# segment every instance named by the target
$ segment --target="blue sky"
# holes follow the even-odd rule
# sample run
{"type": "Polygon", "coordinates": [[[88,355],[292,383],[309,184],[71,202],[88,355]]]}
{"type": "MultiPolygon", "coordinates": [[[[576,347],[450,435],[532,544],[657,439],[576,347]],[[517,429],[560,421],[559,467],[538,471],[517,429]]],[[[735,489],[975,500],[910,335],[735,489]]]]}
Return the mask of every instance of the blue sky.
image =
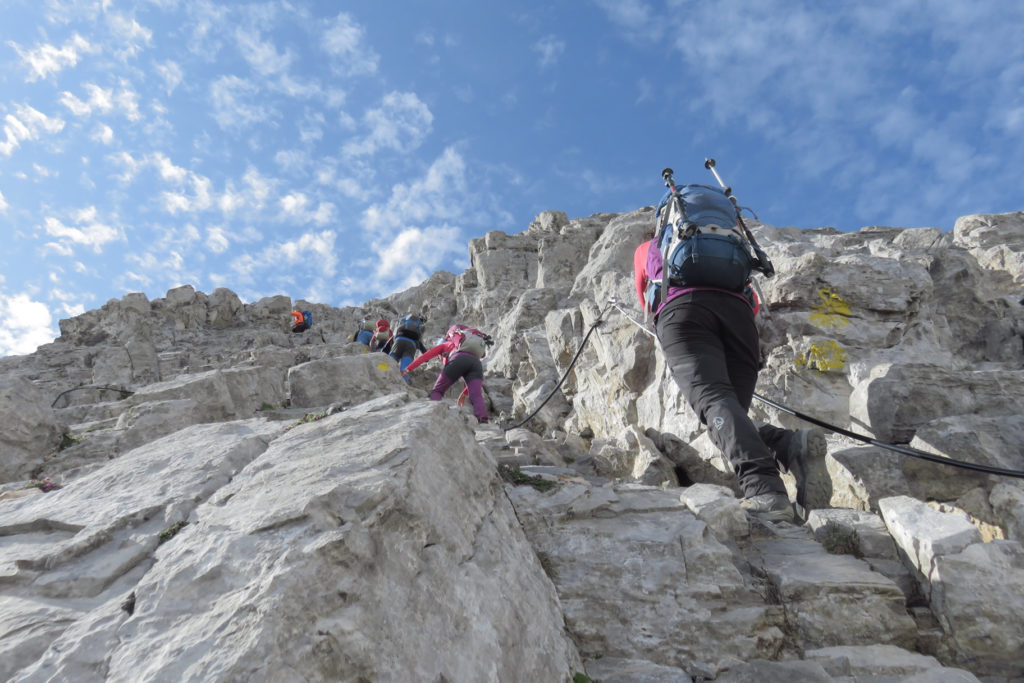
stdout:
{"type": "Polygon", "coordinates": [[[672,165],[680,182],[713,182],[702,161],[711,155],[739,198],[770,225],[855,230],[868,225],[951,228],[959,215],[1024,210],[1024,3],[992,0],[886,0],[851,3],[792,0],[556,0],[498,3],[462,0],[212,2],[208,0],[4,0],[0,24],[0,355],[28,353],[60,334],[56,323],[134,291],[154,299],[185,283],[207,293],[226,286],[248,302],[276,293],[342,307],[407,288],[440,268],[458,273],[468,266],[467,242],[491,229],[520,233],[541,210],[557,209],[573,217],[632,210],[657,201],[662,193],[660,170],[672,165]]]}

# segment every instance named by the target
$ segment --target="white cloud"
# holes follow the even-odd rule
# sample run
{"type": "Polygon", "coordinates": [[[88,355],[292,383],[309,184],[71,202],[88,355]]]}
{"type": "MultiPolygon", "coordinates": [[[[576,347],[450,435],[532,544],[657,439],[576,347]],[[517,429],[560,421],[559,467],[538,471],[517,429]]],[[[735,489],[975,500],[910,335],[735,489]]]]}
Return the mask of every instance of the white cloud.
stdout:
{"type": "Polygon", "coordinates": [[[342,151],[348,156],[371,155],[382,149],[389,149],[402,153],[411,152],[419,146],[432,129],[433,116],[428,107],[413,93],[391,92],[384,96],[379,107],[366,112],[363,119],[370,132],[363,139],[347,143],[342,151]]]}
{"type": "Polygon", "coordinates": [[[0,213],[6,213],[9,207],[9,205],[4,196],[1,190],[0,193],[0,213]]]}
{"type": "Polygon", "coordinates": [[[49,117],[28,105],[16,105],[14,114],[7,114],[4,119],[4,141],[0,141],[0,153],[8,157],[24,141],[39,139],[42,133],[54,134],[63,130],[65,123],[61,118],[49,117]]]}
{"type": "Polygon", "coordinates": [[[184,73],[182,69],[176,62],[169,60],[156,66],[156,73],[164,80],[165,92],[169,96],[180,84],[184,78],[184,73]]]}
{"type": "Polygon", "coordinates": [[[340,13],[336,18],[327,21],[321,42],[322,48],[331,56],[333,68],[341,74],[351,76],[376,74],[379,57],[371,48],[364,45],[364,30],[346,13],[340,13]]]}
{"type": "Polygon", "coordinates": [[[435,271],[447,253],[461,253],[465,247],[460,238],[461,234],[458,228],[446,225],[436,227],[418,228],[408,228],[385,241],[377,243],[373,248],[378,257],[378,263],[374,275],[381,280],[387,280],[397,273],[407,275],[398,288],[403,288],[422,281],[435,271]]]}
{"type": "Polygon", "coordinates": [[[378,236],[371,248],[378,255],[374,276],[380,285],[387,281],[392,287],[404,288],[420,282],[434,272],[449,255],[464,254],[465,244],[458,222],[481,219],[478,194],[469,191],[464,160],[454,149],[448,148],[431,166],[423,177],[407,185],[395,186],[389,199],[384,205],[373,205],[363,213],[362,226],[371,235],[378,236]]]}
{"type": "Polygon", "coordinates": [[[60,308],[66,318],[76,317],[85,313],[87,308],[82,304],[73,304],[63,303],[60,308]]]}
{"type": "Polygon", "coordinates": [[[122,151],[106,158],[111,164],[120,166],[124,168],[124,172],[115,176],[119,181],[126,184],[132,182],[139,172],[145,165],[145,161],[136,159],[127,152],[122,151]]]}
{"type": "Polygon", "coordinates": [[[424,177],[407,185],[398,185],[392,188],[392,193],[386,204],[370,206],[364,213],[361,225],[369,232],[379,234],[392,234],[409,223],[422,223],[438,219],[449,221],[464,217],[469,211],[467,206],[473,195],[467,192],[464,159],[452,148],[448,148],[431,166],[424,177]]]}
{"type": "Polygon", "coordinates": [[[56,73],[69,66],[75,66],[84,54],[95,54],[99,49],[91,45],[87,40],[76,33],[60,48],[50,44],[42,44],[32,49],[24,50],[16,43],[9,41],[8,44],[15,49],[19,56],[29,69],[29,73],[26,80],[30,82],[47,77],[52,73],[56,73]]]}
{"type": "Polygon", "coordinates": [[[242,208],[246,204],[245,196],[241,193],[234,192],[233,184],[230,184],[221,195],[218,200],[218,208],[224,213],[230,215],[242,208]]]}
{"type": "Polygon", "coordinates": [[[142,116],[139,110],[137,93],[130,87],[130,83],[126,80],[120,80],[121,90],[115,95],[114,102],[124,116],[131,121],[141,120],[142,116]]]}
{"type": "Polygon", "coordinates": [[[220,254],[226,251],[230,246],[230,241],[226,230],[222,227],[211,227],[207,229],[207,238],[205,243],[208,249],[214,253],[220,254]]]}
{"type": "Polygon", "coordinates": [[[83,101],[68,91],[61,92],[60,102],[70,110],[74,116],[88,116],[95,110],[105,113],[111,111],[114,106],[112,89],[104,89],[94,84],[88,83],[83,86],[88,93],[88,98],[83,101]]]}
{"type": "Polygon", "coordinates": [[[235,32],[235,38],[243,57],[256,72],[263,76],[270,76],[287,72],[292,60],[292,55],[286,50],[283,54],[279,53],[273,43],[262,38],[258,31],[239,28],[235,32]]]}
{"type": "Polygon", "coordinates": [[[272,191],[276,183],[274,179],[265,177],[255,168],[250,167],[246,172],[243,178],[247,187],[247,194],[253,201],[254,208],[260,209],[264,206],[272,191]]]}
{"type": "Polygon", "coordinates": [[[281,198],[280,203],[282,210],[286,215],[294,217],[304,213],[309,200],[303,193],[293,192],[281,198]]]}
{"type": "Polygon", "coordinates": [[[152,284],[152,279],[144,273],[139,273],[129,270],[124,272],[123,277],[128,282],[136,283],[140,289],[144,289],[152,284]]]}
{"type": "Polygon", "coordinates": [[[310,217],[310,220],[317,225],[322,226],[334,221],[336,216],[336,206],[330,202],[320,202],[315,210],[310,217]]]}
{"type": "Polygon", "coordinates": [[[192,210],[192,205],[188,197],[182,193],[166,192],[160,194],[163,207],[166,212],[172,215],[182,212],[188,212],[192,210]]]}
{"type": "Polygon", "coordinates": [[[322,112],[307,112],[303,119],[299,125],[300,140],[305,143],[314,142],[322,139],[324,134],[325,118],[322,112]]]}
{"type": "Polygon", "coordinates": [[[258,103],[259,88],[251,82],[232,75],[221,77],[212,84],[210,89],[214,118],[223,130],[233,130],[246,127],[252,124],[266,122],[272,118],[273,111],[258,103]]]}
{"type": "Polygon", "coordinates": [[[233,259],[230,266],[235,275],[236,281],[246,284],[252,283],[257,279],[266,280],[266,273],[278,274],[293,270],[292,266],[299,267],[315,272],[320,278],[330,278],[336,274],[338,261],[335,249],[336,233],[332,230],[304,233],[298,239],[275,243],[256,253],[245,253],[233,259]]]}
{"type": "Polygon", "coordinates": [[[26,293],[10,295],[0,293],[0,356],[28,354],[34,352],[40,345],[52,342],[58,334],[53,325],[53,318],[46,304],[34,300],[26,293]]]}
{"type": "Polygon", "coordinates": [[[332,202],[320,202],[314,208],[309,197],[300,192],[292,192],[279,200],[282,211],[282,219],[316,224],[322,226],[327,224],[334,220],[336,208],[332,202]]]}
{"type": "Polygon", "coordinates": [[[539,65],[544,68],[555,65],[564,51],[566,46],[564,42],[553,35],[548,35],[543,38],[533,45],[533,49],[539,56],[539,65]]]}
{"type": "Polygon", "coordinates": [[[188,176],[188,171],[181,167],[174,165],[169,158],[163,154],[158,152],[152,156],[152,162],[156,167],[162,179],[173,183],[177,185],[183,184],[188,176]]]}
{"type": "Polygon", "coordinates": [[[61,95],[60,102],[76,116],[85,116],[90,114],[92,110],[88,102],[83,101],[70,92],[64,91],[61,95]]]}
{"type": "Polygon", "coordinates": [[[104,124],[100,124],[95,129],[91,137],[91,139],[102,143],[108,145],[112,143],[114,138],[114,133],[111,127],[104,124]]]}
{"type": "Polygon", "coordinates": [[[148,46],[152,38],[152,31],[142,26],[133,18],[129,18],[121,14],[113,13],[108,16],[108,21],[114,38],[121,41],[124,46],[117,51],[117,55],[122,59],[138,54],[144,47],[148,46]]]}
{"type": "Polygon", "coordinates": [[[275,154],[274,159],[277,164],[285,171],[295,172],[300,171],[313,163],[313,160],[308,152],[297,150],[280,150],[275,154]]]}
{"type": "Polygon", "coordinates": [[[45,218],[41,228],[50,236],[59,239],[58,243],[52,243],[62,253],[69,251],[72,244],[79,244],[91,247],[95,253],[101,253],[103,245],[123,238],[119,230],[98,220],[98,213],[95,207],[88,207],[71,213],[71,220],[77,227],[66,225],[59,219],[51,216],[45,218]]]}
{"type": "Polygon", "coordinates": [[[337,259],[334,247],[336,235],[333,231],[328,230],[318,233],[305,233],[297,240],[280,244],[275,250],[282,255],[288,264],[299,264],[307,262],[312,255],[318,272],[321,276],[328,277],[332,276],[336,273],[337,259]]]}
{"type": "Polygon", "coordinates": [[[1003,129],[1007,135],[1019,136],[1024,133],[1024,105],[1020,106],[1008,108],[1001,112],[997,119],[997,125],[1003,129]]]}
{"type": "Polygon", "coordinates": [[[236,189],[235,182],[228,180],[224,192],[218,195],[215,202],[216,206],[227,216],[246,210],[255,213],[263,209],[273,193],[278,181],[275,179],[264,176],[254,167],[249,167],[243,177],[241,189],[236,189]]]}
{"type": "Polygon", "coordinates": [[[651,16],[651,9],[645,0],[594,0],[606,13],[611,21],[624,29],[628,38],[633,41],[655,43],[660,40],[664,32],[662,22],[651,16]]]}
{"type": "Polygon", "coordinates": [[[41,253],[46,254],[51,252],[64,257],[70,257],[74,255],[74,250],[70,245],[56,242],[44,242],[41,248],[41,253]]]}

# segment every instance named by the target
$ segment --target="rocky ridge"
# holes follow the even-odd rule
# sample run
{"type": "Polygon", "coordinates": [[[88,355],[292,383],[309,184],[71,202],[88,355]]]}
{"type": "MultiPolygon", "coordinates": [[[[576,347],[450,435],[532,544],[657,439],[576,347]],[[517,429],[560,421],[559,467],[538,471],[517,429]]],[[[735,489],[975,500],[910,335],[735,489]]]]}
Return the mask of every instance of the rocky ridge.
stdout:
{"type": "MultiPolygon", "coordinates": [[[[133,293],[61,324],[61,338],[28,356],[0,358],[0,678],[21,681],[264,680],[593,681],[972,681],[1024,681],[1024,491],[1020,479],[943,466],[832,433],[805,525],[759,525],[740,512],[731,475],[667,375],[655,342],[636,313],[631,277],[632,251],[652,226],[649,208],[570,220],[560,212],[544,212],[521,234],[490,233],[469,243],[472,267],[461,275],[439,272],[415,288],[359,307],[335,308],[277,296],[246,304],[227,288],[207,294],[182,286],[153,301],[133,293]],[[498,341],[486,363],[488,401],[503,423],[479,426],[452,401],[424,401],[436,367],[427,365],[406,385],[392,360],[348,341],[365,312],[395,318],[409,309],[426,313],[432,335],[458,320],[488,330],[498,341]],[[312,309],[317,324],[301,336],[287,330],[291,309],[312,309]]],[[[1024,471],[1024,423],[1018,407],[1024,391],[1024,213],[963,217],[952,231],[868,227],[856,233],[751,225],[780,275],[760,283],[767,307],[760,317],[765,365],[757,392],[778,403],[868,437],[994,468],[1024,471]]],[[[751,415],[786,428],[808,426],[786,412],[756,401],[751,415]]]]}

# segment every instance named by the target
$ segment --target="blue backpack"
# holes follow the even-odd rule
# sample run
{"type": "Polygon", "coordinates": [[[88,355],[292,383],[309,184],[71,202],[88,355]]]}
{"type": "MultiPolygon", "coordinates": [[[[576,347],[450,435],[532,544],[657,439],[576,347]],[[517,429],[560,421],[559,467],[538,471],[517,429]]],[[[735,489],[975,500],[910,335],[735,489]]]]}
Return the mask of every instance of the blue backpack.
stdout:
{"type": "Polygon", "coordinates": [[[303,322],[306,324],[307,328],[311,328],[313,325],[313,316],[311,312],[307,310],[302,312],[303,316],[303,322]]]}
{"type": "Polygon", "coordinates": [[[398,321],[397,332],[399,336],[410,333],[416,335],[417,340],[422,333],[426,320],[413,314],[407,314],[398,321]]]}
{"type": "Polygon", "coordinates": [[[738,227],[736,208],[722,189],[705,185],[691,184],[680,187],[676,196],[670,190],[659,205],[656,215],[659,236],[658,243],[663,259],[663,275],[669,278],[669,285],[680,287],[711,287],[740,292],[746,285],[757,263],[743,234],[738,227]]]}

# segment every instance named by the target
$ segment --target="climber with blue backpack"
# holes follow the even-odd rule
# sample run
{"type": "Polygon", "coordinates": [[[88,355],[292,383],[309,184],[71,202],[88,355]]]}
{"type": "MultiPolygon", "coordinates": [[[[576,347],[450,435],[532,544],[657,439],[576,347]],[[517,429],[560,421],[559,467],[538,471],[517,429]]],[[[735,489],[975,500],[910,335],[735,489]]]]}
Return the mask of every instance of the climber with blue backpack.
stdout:
{"type": "Polygon", "coordinates": [[[421,341],[427,318],[409,312],[397,321],[396,328],[391,338],[385,345],[382,350],[399,362],[400,369],[404,371],[415,358],[417,351],[422,352],[428,351],[421,341]]]}
{"type": "Polygon", "coordinates": [[[374,337],[375,325],[372,315],[365,315],[360,321],[358,330],[352,336],[351,341],[361,343],[369,347],[374,337]]]}
{"type": "Polygon", "coordinates": [[[741,506],[750,514],[769,521],[792,521],[795,516],[779,471],[789,471],[797,482],[797,502],[803,506],[806,493],[808,458],[824,454],[824,434],[814,430],[790,431],[767,425],[759,429],[748,415],[760,367],[759,336],[755,321],[756,298],[750,285],[754,271],[773,277],[774,267],[743,222],[737,201],[714,169],[714,159],[704,162],[722,187],[694,184],[677,187],[668,167],[661,174],[668,189],[655,214],[655,234],[648,244],[640,273],[641,246],[634,255],[635,281],[645,311],[654,314],[655,329],[668,366],[682,393],[704,424],[714,445],[726,455],[738,477],[743,496],[741,506]]]}
{"type": "Polygon", "coordinates": [[[480,424],[489,422],[488,412],[483,393],[483,367],[481,359],[486,356],[486,349],[494,343],[490,336],[476,329],[460,324],[455,324],[450,327],[443,340],[411,362],[402,373],[405,378],[420,365],[438,356],[442,357],[443,367],[429,395],[431,401],[441,401],[448,389],[459,379],[463,379],[466,387],[459,399],[459,406],[463,405],[467,394],[472,405],[474,414],[480,424]]]}
{"type": "Polygon", "coordinates": [[[311,328],[313,324],[313,316],[311,311],[291,311],[292,320],[292,333],[301,333],[311,328]]]}

